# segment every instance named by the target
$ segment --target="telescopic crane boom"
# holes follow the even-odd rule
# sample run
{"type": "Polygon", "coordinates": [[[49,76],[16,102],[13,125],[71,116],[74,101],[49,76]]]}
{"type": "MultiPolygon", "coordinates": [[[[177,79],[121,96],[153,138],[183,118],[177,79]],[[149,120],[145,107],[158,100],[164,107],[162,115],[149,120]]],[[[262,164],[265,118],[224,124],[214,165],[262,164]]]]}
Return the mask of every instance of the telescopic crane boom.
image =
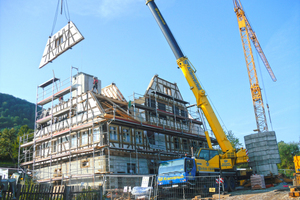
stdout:
{"type": "Polygon", "coordinates": [[[268,132],[268,127],[267,122],[264,105],[260,86],[258,80],[254,59],[250,42],[250,38],[264,64],[272,79],[275,83],[276,78],[261,47],[255,33],[252,28],[246,16],[241,4],[240,0],[233,0],[234,8],[237,18],[240,34],[243,46],[244,54],[247,67],[253,104],[254,108],[255,118],[256,116],[257,132],[268,132]]]}
{"type": "MultiPolygon", "coordinates": [[[[180,48],[163,17],[154,1],[155,0],[146,0],[146,4],[149,8],[165,37],[175,56],[177,60],[177,64],[182,71],[196,99],[197,105],[203,112],[213,132],[220,147],[224,154],[219,156],[222,158],[227,158],[232,159],[232,164],[247,162],[247,158],[245,149],[240,149],[237,151],[233,148],[230,142],[227,138],[214,112],[210,103],[209,102],[204,90],[197,79],[195,74],[195,70],[190,62],[187,57],[184,56],[180,48]]],[[[206,130],[206,135],[209,141],[208,134],[206,130]]]]}

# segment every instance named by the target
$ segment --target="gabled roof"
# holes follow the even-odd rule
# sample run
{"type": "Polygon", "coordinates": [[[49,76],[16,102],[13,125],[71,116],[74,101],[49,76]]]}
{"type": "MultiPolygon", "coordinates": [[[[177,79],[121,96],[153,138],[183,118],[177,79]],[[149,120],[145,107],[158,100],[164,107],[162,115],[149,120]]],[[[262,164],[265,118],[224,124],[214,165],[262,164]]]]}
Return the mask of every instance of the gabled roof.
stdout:
{"type": "Polygon", "coordinates": [[[109,97],[122,101],[127,102],[120,90],[118,88],[115,83],[112,83],[112,84],[101,89],[101,94],[103,94],[105,96],[109,97]]]}
{"type": "Polygon", "coordinates": [[[178,87],[176,83],[172,83],[161,78],[157,75],[154,75],[149,84],[147,90],[146,89],[145,95],[150,95],[154,93],[158,94],[161,96],[171,99],[175,99],[180,102],[185,104],[188,103],[183,100],[182,96],[178,87]]]}

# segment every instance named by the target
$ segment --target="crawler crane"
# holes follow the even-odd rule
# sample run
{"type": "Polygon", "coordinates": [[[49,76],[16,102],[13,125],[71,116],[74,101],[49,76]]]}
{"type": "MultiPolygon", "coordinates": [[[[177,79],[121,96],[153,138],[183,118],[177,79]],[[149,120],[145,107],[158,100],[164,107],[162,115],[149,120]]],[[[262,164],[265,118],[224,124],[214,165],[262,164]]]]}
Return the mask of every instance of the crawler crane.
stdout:
{"type": "Polygon", "coordinates": [[[216,115],[213,110],[204,90],[200,84],[195,74],[195,70],[186,56],[184,56],[182,52],[163,17],[155,3],[154,0],[146,0],[146,4],[149,8],[164,35],[174,54],[177,60],[178,67],[181,69],[196,99],[197,106],[201,109],[212,130],[223,153],[219,154],[217,150],[213,149],[207,131],[205,131],[206,136],[209,148],[203,148],[198,150],[195,155],[195,158],[186,158],[177,160],[165,161],[158,170],[163,173],[158,175],[158,182],[159,186],[176,184],[177,183],[186,187],[187,186],[195,184],[192,177],[199,175],[214,175],[221,174],[224,178],[226,183],[229,183],[230,189],[233,190],[235,186],[235,180],[239,177],[238,173],[235,169],[236,164],[247,163],[248,157],[245,149],[234,149],[226,136],[216,115]],[[175,168],[171,163],[176,163],[184,167],[180,167],[181,171],[174,172],[175,168]],[[172,175],[174,177],[170,180],[166,180],[164,177],[172,175]]]}
{"type": "MultiPolygon", "coordinates": [[[[268,132],[268,127],[267,122],[264,105],[260,86],[258,81],[256,69],[250,42],[250,38],[261,58],[263,62],[273,81],[275,82],[276,78],[259,43],[258,39],[249,22],[242,7],[240,0],[233,0],[234,8],[237,18],[240,34],[243,46],[244,54],[247,67],[253,104],[257,127],[256,131],[261,132],[268,132]]],[[[268,103],[267,106],[268,108],[268,103]]]]}

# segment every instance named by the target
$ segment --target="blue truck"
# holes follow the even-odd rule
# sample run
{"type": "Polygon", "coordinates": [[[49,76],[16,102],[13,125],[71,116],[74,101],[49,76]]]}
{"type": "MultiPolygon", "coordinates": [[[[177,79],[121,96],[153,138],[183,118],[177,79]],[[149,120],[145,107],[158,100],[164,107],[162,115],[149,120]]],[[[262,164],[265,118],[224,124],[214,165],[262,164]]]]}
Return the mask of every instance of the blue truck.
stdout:
{"type": "Polygon", "coordinates": [[[174,187],[189,187],[191,183],[195,181],[196,172],[196,168],[195,161],[194,159],[187,157],[183,158],[160,162],[160,164],[158,172],[157,183],[159,187],[169,188],[174,187]]]}

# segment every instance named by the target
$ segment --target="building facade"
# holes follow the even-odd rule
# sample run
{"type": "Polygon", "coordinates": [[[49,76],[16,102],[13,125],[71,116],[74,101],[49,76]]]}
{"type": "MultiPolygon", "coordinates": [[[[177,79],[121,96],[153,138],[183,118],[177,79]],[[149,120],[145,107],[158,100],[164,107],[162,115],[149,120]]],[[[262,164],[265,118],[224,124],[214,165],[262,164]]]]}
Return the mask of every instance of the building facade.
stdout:
{"type": "MultiPolygon", "coordinates": [[[[176,84],[167,81],[155,75],[152,79],[144,95],[133,94],[127,101],[114,83],[106,87],[102,88],[99,80],[98,86],[99,94],[92,90],[91,92],[93,76],[83,73],[79,73],[71,76],[66,83],[57,78],[51,79],[37,87],[37,106],[41,107],[41,111],[36,113],[36,126],[34,134],[21,136],[20,141],[19,166],[24,173],[31,174],[35,180],[41,183],[76,185],[84,183],[98,185],[103,184],[103,175],[108,174],[133,175],[142,174],[157,174],[159,161],[174,159],[186,155],[192,156],[193,152],[198,148],[207,146],[200,114],[196,108],[189,106],[188,102],[184,101],[176,84]]],[[[212,142],[216,145],[216,140],[212,138],[212,142]]]]}

